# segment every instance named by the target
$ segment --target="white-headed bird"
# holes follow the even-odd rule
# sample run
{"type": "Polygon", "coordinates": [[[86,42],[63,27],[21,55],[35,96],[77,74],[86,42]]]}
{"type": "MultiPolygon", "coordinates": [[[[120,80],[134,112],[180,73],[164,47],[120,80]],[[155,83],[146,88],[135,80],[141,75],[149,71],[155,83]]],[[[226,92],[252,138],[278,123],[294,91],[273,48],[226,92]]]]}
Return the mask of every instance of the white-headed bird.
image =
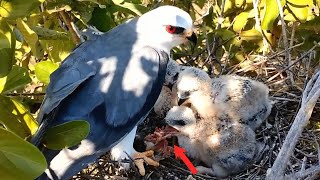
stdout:
{"type": "Polygon", "coordinates": [[[94,161],[100,156],[111,150],[112,159],[120,160],[129,156],[135,157],[136,152],[133,147],[133,143],[138,124],[146,117],[158,98],[165,78],[169,53],[172,48],[190,40],[196,43],[196,37],[193,31],[193,23],[189,14],[179,8],[171,6],[162,6],[124,23],[101,35],[95,34],[93,38],[86,41],[76,48],[64,61],[61,65],[50,77],[50,83],[46,91],[46,95],[37,119],[40,124],[38,132],[32,140],[34,144],[38,145],[44,132],[49,127],[79,119],[86,120],[90,125],[90,133],[78,146],[57,151],[45,149],[43,152],[47,159],[49,166],[47,172],[40,178],[66,179],[71,177],[94,161]]]}

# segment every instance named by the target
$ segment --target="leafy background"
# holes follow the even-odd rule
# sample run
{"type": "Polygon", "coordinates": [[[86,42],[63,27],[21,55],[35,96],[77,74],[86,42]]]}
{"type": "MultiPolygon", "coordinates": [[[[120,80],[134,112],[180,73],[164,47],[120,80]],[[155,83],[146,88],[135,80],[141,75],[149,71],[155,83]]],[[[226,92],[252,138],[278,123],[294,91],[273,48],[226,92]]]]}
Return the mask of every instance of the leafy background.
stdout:
{"type": "MultiPolygon", "coordinates": [[[[316,71],[319,66],[319,48],[320,32],[319,1],[313,0],[219,0],[163,0],[157,1],[145,0],[5,0],[0,0],[0,161],[5,163],[0,164],[0,176],[9,179],[19,179],[24,176],[32,179],[41,174],[46,166],[46,162],[40,152],[28,142],[39,126],[35,119],[49,81],[49,76],[61,63],[66,56],[80,43],[81,39],[77,34],[77,29],[82,30],[94,25],[99,31],[105,32],[133,17],[138,16],[157,6],[167,4],[177,6],[190,13],[195,22],[196,31],[199,39],[197,47],[183,46],[176,48],[172,51],[172,57],[180,63],[199,67],[207,71],[211,75],[234,73],[256,77],[258,76],[273,85],[282,80],[289,86],[281,91],[303,88],[304,82],[303,78],[309,73],[316,71]],[[272,64],[272,70],[257,68],[266,64],[272,64]],[[307,73],[301,74],[300,69],[308,69],[307,73]],[[303,58],[307,56],[311,57],[308,62],[303,58]]],[[[87,135],[89,127],[83,121],[51,130],[46,140],[47,146],[56,149],[74,145],[87,135]],[[75,135],[66,140],[64,135],[67,130],[75,135]],[[57,139],[51,137],[58,134],[62,135],[57,139]],[[80,130],[74,132],[75,127],[80,130]]]]}

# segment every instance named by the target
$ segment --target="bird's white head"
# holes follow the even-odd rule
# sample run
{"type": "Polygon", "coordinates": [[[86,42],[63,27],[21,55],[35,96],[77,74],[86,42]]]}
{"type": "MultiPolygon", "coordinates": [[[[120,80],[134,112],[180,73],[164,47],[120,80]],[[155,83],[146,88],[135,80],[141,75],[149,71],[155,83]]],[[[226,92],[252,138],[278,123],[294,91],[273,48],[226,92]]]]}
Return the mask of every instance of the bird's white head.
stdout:
{"type": "Polygon", "coordinates": [[[193,23],[192,19],[188,13],[176,7],[172,6],[162,6],[155,9],[144,14],[138,19],[137,25],[137,29],[138,38],[145,42],[149,45],[154,47],[159,48],[167,52],[168,52],[174,47],[189,41],[196,43],[197,39],[193,31],[193,23]]]}
{"type": "Polygon", "coordinates": [[[183,106],[175,106],[170,109],[165,118],[167,124],[170,126],[183,133],[189,134],[189,133],[193,132],[194,128],[196,124],[197,120],[194,113],[193,112],[189,107],[183,106]]]}

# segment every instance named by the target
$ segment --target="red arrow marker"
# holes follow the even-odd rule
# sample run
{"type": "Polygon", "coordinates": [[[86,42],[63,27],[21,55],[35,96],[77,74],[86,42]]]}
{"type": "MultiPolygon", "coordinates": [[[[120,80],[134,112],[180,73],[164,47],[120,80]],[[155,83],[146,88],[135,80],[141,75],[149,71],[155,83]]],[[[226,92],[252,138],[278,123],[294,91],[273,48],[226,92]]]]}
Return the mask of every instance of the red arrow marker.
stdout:
{"type": "Polygon", "coordinates": [[[182,148],[178,146],[174,145],[174,149],[175,155],[176,158],[180,157],[183,162],[184,162],[191,172],[192,174],[196,174],[198,171],[191,162],[188,158],[184,153],[185,153],[185,149],[182,148]]]}

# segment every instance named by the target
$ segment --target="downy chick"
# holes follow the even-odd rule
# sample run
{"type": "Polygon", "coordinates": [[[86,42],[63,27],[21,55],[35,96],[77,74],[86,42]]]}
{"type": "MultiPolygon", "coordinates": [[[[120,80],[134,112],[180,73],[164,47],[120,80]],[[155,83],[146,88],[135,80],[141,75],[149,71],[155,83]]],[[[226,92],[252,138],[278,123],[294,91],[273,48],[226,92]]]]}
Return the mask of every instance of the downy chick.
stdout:
{"type": "Polygon", "coordinates": [[[238,123],[238,119],[232,119],[219,108],[216,108],[216,114],[209,119],[201,119],[197,118],[192,109],[184,106],[174,106],[168,113],[165,119],[168,124],[178,130],[181,134],[177,136],[179,145],[186,149],[187,155],[195,159],[200,160],[205,163],[208,167],[200,166],[196,167],[200,174],[207,174],[220,177],[224,177],[241,172],[254,163],[256,156],[260,150],[255,138],[255,134],[249,126],[238,123]]]}
{"type": "Polygon", "coordinates": [[[268,97],[269,90],[267,86],[260,82],[244,77],[233,75],[224,75],[213,79],[209,79],[203,75],[199,76],[198,74],[203,74],[203,70],[197,69],[193,71],[182,71],[179,75],[177,82],[177,92],[179,99],[179,104],[187,100],[198,113],[203,117],[210,117],[212,113],[216,112],[213,108],[214,104],[225,104],[227,108],[223,110],[228,114],[232,114],[234,116],[238,116],[239,121],[250,126],[254,130],[261,125],[262,122],[267,118],[270,113],[272,105],[268,97]]]}

